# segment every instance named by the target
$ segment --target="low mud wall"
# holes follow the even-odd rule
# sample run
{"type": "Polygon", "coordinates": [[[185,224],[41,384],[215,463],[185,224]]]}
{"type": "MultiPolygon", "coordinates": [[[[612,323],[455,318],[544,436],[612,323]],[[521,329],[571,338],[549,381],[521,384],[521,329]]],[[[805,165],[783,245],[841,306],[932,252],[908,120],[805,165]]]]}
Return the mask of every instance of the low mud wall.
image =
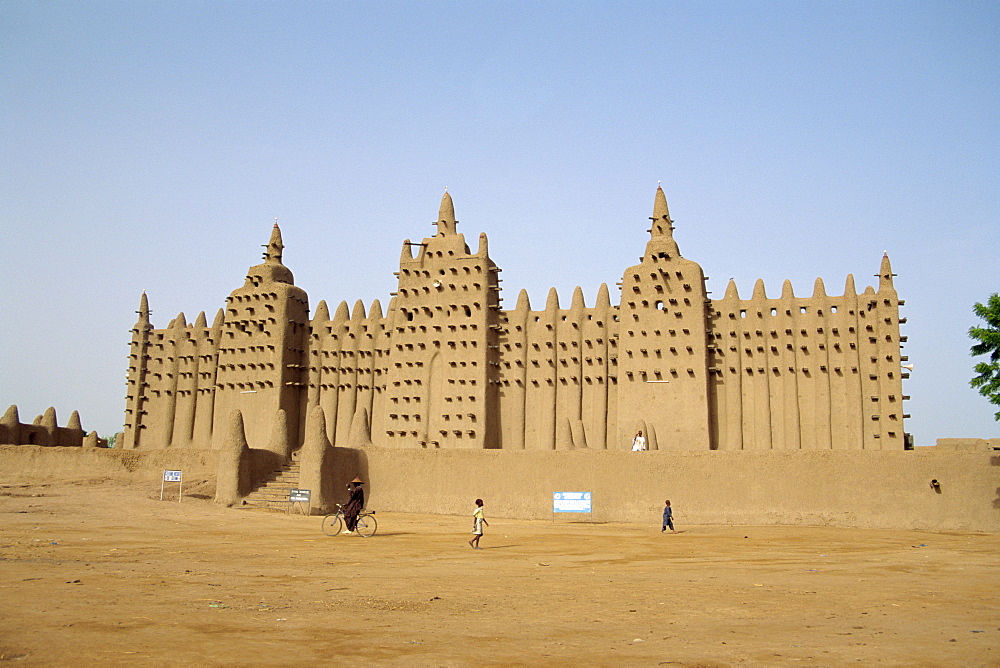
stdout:
{"type": "MultiPolygon", "coordinates": [[[[903,452],[797,451],[680,453],[663,451],[633,452],[603,451],[533,452],[441,450],[427,451],[368,448],[358,451],[337,448],[338,478],[350,479],[357,471],[369,484],[369,508],[397,511],[471,515],[475,498],[484,498],[489,517],[552,518],[552,492],[591,491],[594,521],[659,523],[664,499],[671,499],[677,524],[772,524],[1000,532],[1000,451],[961,452],[924,448],[903,452]]],[[[556,521],[590,519],[588,515],[560,514],[556,521]]]]}
{"type": "MultiPolygon", "coordinates": [[[[964,451],[932,447],[900,452],[826,451],[708,452],[533,451],[368,449],[334,448],[330,472],[336,501],[347,501],[346,482],[359,474],[367,483],[368,508],[385,511],[471,515],[474,499],[484,498],[489,518],[552,519],[552,492],[592,492],[594,521],[658,524],[663,500],[671,499],[677,524],[770,524],[971,531],[1000,533],[1000,450],[964,451]]],[[[0,446],[0,482],[101,477],[134,481],[159,482],[165,469],[184,470],[185,480],[216,478],[217,451],[176,449],[142,451],[18,446],[0,446]]],[[[560,514],[556,521],[589,520],[589,515],[560,514]]]]}
{"type": "Polygon", "coordinates": [[[29,445],[0,445],[0,482],[9,483],[24,480],[67,480],[100,477],[133,481],[160,481],[164,470],[183,470],[185,479],[214,479],[216,475],[217,451],[197,449],[127,450],[69,447],[45,447],[29,445]]]}

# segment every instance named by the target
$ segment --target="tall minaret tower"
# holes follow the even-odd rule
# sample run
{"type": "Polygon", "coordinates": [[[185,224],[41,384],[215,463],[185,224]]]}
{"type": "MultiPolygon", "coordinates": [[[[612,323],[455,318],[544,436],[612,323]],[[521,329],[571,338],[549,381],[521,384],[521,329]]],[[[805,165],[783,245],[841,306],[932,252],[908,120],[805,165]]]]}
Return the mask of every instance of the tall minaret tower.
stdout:
{"type": "Polygon", "coordinates": [[[497,395],[498,359],[496,344],[499,315],[499,270],[489,257],[486,235],[480,235],[477,252],[472,253],[457,228],[452,197],[445,191],[435,225],[437,233],[419,243],[403,242],[395,303],[396,312],[386,379],[384,432],[378,438],[391,447],[456,448],[490,448],[499,446],[497,395]]]}
{"type": "Polygon", "coordinates": [[[893,280],[894,274],[886,251],[881,260],[878,277],[878,288],[874,295],[866,293],[864,301],[867,337],[861,340],[861,349],[871,363],[868,375],[862,379],[864,389],[863,396],[878,400],[864,403],[870,408],[870,415],[864,415],[864,449],[901,450],[905,448],[904,413],[902,379],[909,376],[902,364],[909,358],[902,354],[902,346],[906,339],[900,332],[900,324],[905,322],[905,318],[899,318],[899,307],[905,303],[899,299],[893,280]]]}
{"type": "Polygon", "coordinates": [[[309,318],[308,298],[304,290],[294,285],[293,273],[282,264],[283,245],[280,230],[276,221],[263,256],[264,262],[249,269],[243,286],[233,291],[227,299],[219,349],[213,424],[217,426],[212,435],[216,448],[232,409],[242,410],[247,441],[252,447],[263,448],[267,444],[278,409],[285,409],[291,444],[299,444],[299,429],[304,418],[300,409],[306,389],[306,349],[308,344],[309,318]]]}
{"type": "Polygon", "coordinates": [[[150,334],[153,328],[150,322],[150,313],[147,295],[143,291],[138,312],[138,319],[132,330],[127,378],[126,401],[126,419],[121,447],[127,449],[133,449],[139,446],[142,439],[144,408],[146,401],[146,374],[148,366],[150,338],[150,334]]]}
{"type": "Polygon", "coordinates": [[[639,264],[626,270],[623,277],[619,319],[618,386],[618,426],[617,447],[628,447],[636,430],[646,425],[649,446],[661,449],[707,450],[711,448],[709,427],[706,293],[702,268],[696,263],[682,258],[672,234],[674,228],[663,190],[658,186],[655,195],[650,238],[639,264]]]}

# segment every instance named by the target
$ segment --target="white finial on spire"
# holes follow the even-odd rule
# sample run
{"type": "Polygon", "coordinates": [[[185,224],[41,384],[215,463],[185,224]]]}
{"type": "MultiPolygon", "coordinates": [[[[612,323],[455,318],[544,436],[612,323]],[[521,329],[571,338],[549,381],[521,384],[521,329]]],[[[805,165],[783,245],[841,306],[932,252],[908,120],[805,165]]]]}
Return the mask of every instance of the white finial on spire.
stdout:
{"type": "Polygon", "coordinates": [[[445,186],[444,189],[445,193],[449,192],[448,191],[448,186],[445,186]]]}

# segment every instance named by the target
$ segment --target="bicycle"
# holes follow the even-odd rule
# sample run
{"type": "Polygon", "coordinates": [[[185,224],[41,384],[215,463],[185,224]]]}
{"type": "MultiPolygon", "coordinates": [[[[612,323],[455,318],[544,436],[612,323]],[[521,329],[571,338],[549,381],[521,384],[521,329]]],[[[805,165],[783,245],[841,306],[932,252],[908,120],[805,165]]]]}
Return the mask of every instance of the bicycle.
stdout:
{"type": "MultiPolygon", "coordinates": [[[[326,515],[322,522],[322,529],[323,533],[329,536],[336,536],[341,532],[346,523],[343,512],[343,508],[341,504],[337,504],[338,509],[336,513],[326,515]]],[[[377,522],[374,515],[376,511],[362,511],[358,516],[355,532],[362,537],[371,537],[376,533],[377,527],[377,522]]]]}

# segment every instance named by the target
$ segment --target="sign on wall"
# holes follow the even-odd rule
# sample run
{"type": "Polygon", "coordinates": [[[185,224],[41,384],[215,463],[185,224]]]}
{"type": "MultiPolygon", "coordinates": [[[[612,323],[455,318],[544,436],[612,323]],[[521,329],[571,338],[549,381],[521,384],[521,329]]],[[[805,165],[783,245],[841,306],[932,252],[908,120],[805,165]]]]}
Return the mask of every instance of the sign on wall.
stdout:
{"type": "Polygon", "coordinates": [[[553,492],[553,513],[565,512],[572,513],[592,513],[591,496],[591,492],[553,492]]]}

